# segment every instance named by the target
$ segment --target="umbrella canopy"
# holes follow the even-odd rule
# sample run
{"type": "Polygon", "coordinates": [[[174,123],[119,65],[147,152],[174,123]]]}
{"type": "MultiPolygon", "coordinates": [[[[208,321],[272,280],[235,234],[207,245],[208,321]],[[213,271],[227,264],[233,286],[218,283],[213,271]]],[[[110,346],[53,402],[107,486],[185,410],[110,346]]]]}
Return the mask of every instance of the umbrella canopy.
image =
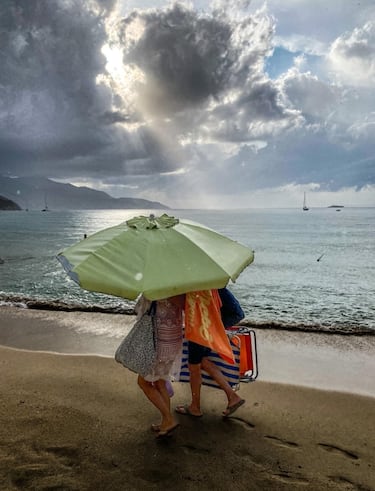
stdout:
{"type": "Polygon", "coordinates": [[[254,255],[252,250],[200,224],[187,220],[180,220],[165,214],[159,217],[145,216],[136,217],[118,225],[100,231],[59,253],[57,257],[70,277],[84,289],[118,296],[133,300],[141,293],[150,300],[156,300],[192,291],[225,287],[230,279],[234,282],[241,271],[253,261],[254,255]]]}

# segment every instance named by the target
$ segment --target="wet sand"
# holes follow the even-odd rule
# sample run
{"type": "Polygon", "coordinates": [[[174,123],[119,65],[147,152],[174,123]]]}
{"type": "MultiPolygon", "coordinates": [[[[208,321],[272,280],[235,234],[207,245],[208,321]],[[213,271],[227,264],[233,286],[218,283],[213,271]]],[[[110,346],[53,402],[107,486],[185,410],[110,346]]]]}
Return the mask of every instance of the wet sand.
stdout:
{"type": "MultiPolygon", "coordinates": [[[[375,335],[347,336],[337,334],[293,332],[283,330],[265,329],[256,329],[260,375],[259,380],[264,381],[307,386],[320,389],[352,392],[363,395],[375,396],[375,335]]],[[[25,309],[2,306],[0,310],[0,345],[24,349],[73,354],[94,354],[112,357],[119,343],[132,326],[135,318],[131,315],[25,309]]]]}
{"type": "MultiPolygon", "coordinates": [[[[204,418],[196,419],[178,415],[180,426],[172,437],[158,442],[148,427],[157,420],[157,413],[137,387],[136,376],[107,357],[92,355],[63,355],[0,347],[0,490],[6,490],[144,490],[207,490],[338,490],[375,490],[375,398],[355,393],[350,382],[338,392],[339,379],[348,364],[339,354],[348,351],[349,368],[358,367],[361,359],[366,369],[357,372],[357,380],[367,376],[359,391],[371,395],[374,388],[372,365],[374,343],[371,338],[335,341],[332,337],[316,340],[311,351],[309,339],[297,341],[288,333],[280,338],[278,333],[257,333],[260,358],[260,377],[255,383],[241,385],[240,394],[248,401],[229,419],[220,417],[226,401],[221,391],[205,387],[203,391],[204,418]],[[309,375],[313,361],[307,356],[312,350],[319,365],[330,353],[329,366],[341,361],[335,372],[327,374],[332,390],[313,389],[314,381],[309,375]],[[278,383],[278,366],[283,373],[278,383]],[[305,380],[310,387],[298,385],[305,380]]],[[[21,348],[110,355],[124,330],[128,329],[132,319],[105,314],[63,313],[0,308],[0,344],[21,348]],[[99,332],[103,322],[113,327],[114,336],[110,339],[99,332]],[[88,328],[97,330],[97,336],[87,335],[88,328]],[[77,321],[81,329],[77,335],[77,321]]],[[[187,384],[175,383],[174,405],[189,400],[189,388],[187,384]]]]}

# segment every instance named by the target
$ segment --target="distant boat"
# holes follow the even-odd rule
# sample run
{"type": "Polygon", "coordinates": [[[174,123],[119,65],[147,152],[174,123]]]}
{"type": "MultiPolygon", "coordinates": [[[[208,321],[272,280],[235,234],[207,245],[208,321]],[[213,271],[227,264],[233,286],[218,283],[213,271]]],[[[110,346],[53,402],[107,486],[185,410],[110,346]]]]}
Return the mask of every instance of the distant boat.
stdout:
{"type": "Polygon", "coordinates": [[[44,198],[45,204],[44,208],[40,211],[44,212],[48,212],[49,211],[47,201],[47,195],[45,194],[44,198]]]}
{"type": "Polygon", "coordinates": [[[303,211],[307,211],[310,209],[307,207],[306,200],[306,193],[304,192],[303,208],[303,211]]]}

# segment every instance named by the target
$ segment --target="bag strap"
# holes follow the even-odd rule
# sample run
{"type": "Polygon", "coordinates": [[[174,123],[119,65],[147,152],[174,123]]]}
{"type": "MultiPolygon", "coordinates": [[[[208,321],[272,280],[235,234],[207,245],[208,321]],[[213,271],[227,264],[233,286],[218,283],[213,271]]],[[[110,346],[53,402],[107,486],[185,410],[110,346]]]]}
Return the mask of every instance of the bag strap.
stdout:
{"type": "Polygon", "coordinates": [[[156,313],[157,303],[156,301],[152,301],[151,304],[150,309],[149,307],[148,314],[150,315],[152,323],[153,329],[153,339],[154,349],[157,350],[157,345],[156,328],[155,324],[156,322],[155,315],[156,313]]]}
{"type": "Polygon", "coordinates": [[[152,301],[150,307],[147,312],[147,314],[151,316],[152,317],[154,317],[156,313],[156,309],[157,303],[156,301],[152,301]]]}

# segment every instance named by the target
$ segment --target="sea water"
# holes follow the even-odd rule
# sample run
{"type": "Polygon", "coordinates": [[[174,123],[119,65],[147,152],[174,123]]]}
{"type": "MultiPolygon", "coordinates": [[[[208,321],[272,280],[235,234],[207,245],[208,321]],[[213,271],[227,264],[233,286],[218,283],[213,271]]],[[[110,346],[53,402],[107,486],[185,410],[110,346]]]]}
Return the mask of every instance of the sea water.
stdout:
{"type": "MultiPolygon", "coordinates": [[[[375,332],[375,208],[343,208],[339,213],[333,208],[315,208],[306,212],[298,209],[259,209],[215,211],[211,210],[167,210],[168,214],[197,221],[255,250],[255,262],[245,269],[234,284],[228,286],[238,298],[246,314],[246,322],[255,326],[271,326],[275,328],[290,328],[352,333],[375,332]]],[[[77,308],[85,310],[101,309],[110,312],[123,312],[133,308],[134,302],[106,295],[84,291],[68,278],[56,258],[57,253],[88,235],[141,214],[148,215],[151,210],[98,210],[92,211],[16,211],[0,212],[0,304],[46,308],[77,308]]],[[[152,210],[156,214],[165,212],[152,210]]]]}

